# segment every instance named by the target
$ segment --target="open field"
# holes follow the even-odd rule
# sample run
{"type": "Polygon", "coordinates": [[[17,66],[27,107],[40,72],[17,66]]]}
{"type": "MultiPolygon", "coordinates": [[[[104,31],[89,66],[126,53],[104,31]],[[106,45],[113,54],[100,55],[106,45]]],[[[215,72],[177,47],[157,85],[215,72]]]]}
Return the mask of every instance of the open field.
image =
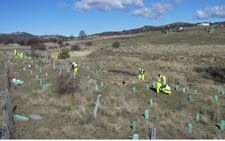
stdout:
{"type": "MultiPolygon", "coordinates": [[[[57,58],[59,49],[49,49],[40,53],[44,54],[48,53],[53,58],[57,60],[55,72],[49,60],[39,59],[34,59],[32,68],[28,68],[29,60],[16,58],[13,54],[13,50],[8,51],[9,61],[12,76],[24,81],[24,84],[17,87],[12,87],[13,99],[14,105],[17,105],[16,114],[28,117],[31,115],[39,115],[43,119],[23,121],[16,120],[15,124],[16,130],[16,134],[15,138],[22,139],[132,139],[133,134],[139,134],[140,139],[148,139],[149,128],[157,128],[157,139],[225,139],[224,131],[220,130],[220,124],[221,120],[225,120],[225,96],[219,93],[225,89],[225,49],[224,30],[213,33],[195,33],[191,32],[164,34],[155,32],[123,37],[118,36],[110,37],[103,39],[99,37],[83,40],[77,40],[69,41],[70,45],[79,44],[84,47],[79,51],[70,52],[71,58],[65,60],[61,60],[64,67],[62,77],[69,77],[66,67],[66,63],[70,69],[70,62],[75,61],[80,64],[78,77],[74,79],[72,84],[77,86],[73,93],[60,95],[58,79],[60,64],[57,58]],[[152,85],[159,73],[166,75],[169,84],[172,88],[172,95],[157,94],[153,89],[146,90],[146,84],[152,85]],[[98,94],[102,94],[96,120],[93,117],[93,112],[98,94]],[[139,68],[144,68],[146,80],[142,81],[133,76],[137,74],[139,68]],[[39,83],[41,79],[44,84],[49,83],[54,85],[43,90],[39,83]],[[118,40],[121,44],[119,48],[112,48],[112,43],[118,40]],[[137,131],[132,131],[131,127],[134,120],[137,124],[137,131]],[[145,119],[143,115],[145,110],[149,110],[149,119],[145,119]],[[84,46],[86,41],[93,41],[93,46],[88,47],[84,46]],[[187,131],[188,124],[192,124],[192,132],[190,135],[187,131]],[[182,88],[189,87],[189,91],[182,94],[182,88]],[[196,114],[200,113],[200,121],[196,121],[196,114]],[[214,98],[216,94],[219,98],[217,103],[214,98]],[[96,75],[96,69],[101,69],[100,73],[96,75]],[[132,87],[136,87],[136,93],[132,92],[132,87]],[[187,100],[190,94],[192,97],[192,101],[187,100]],[[148,104],[151,98],[153,101],[153,105],[148,104]],[[179,85],[179,91],[175,90],[176,85],[179,85]],[[104,86],[100,87],[100,82],[104,82],[104,86]],[[37,73],[39,77],[37,81],[35,77],[37,73]],[[34,74],[31,76],[30,71],[32,70],[34,74]],[[97,84],[99,89],[94,88],[97,84]],[[43,69],[40,74],[40,67],[43,69]],[[26,71],[22,70],[26,66],[26,71]]],[[[1,78],[4,72],[1,66],[0,74],[1,78]]],[[[0,87],[1,95],[5,93],[1,91],[5,87],[0,87]]],[[[47,46],[54,46],[54,44],[48,44],[47,46]]]]}

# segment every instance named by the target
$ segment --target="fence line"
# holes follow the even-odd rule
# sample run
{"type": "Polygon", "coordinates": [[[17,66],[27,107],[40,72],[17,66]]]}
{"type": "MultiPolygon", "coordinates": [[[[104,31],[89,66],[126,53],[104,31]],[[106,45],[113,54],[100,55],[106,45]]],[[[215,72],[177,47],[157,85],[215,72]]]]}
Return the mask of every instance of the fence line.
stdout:
{"type": "Polygon", "coordinates": [[[4,52],[5,56],[4,60],[5,66],[5,97],[3,111],[3,116],[4,118],[2,132],[2,139],[9,139],[14,137],[15,128],[14,127],[14,120],[12,108],[13,104],[12,106],[12,101],[9,93],[10,85],[10,80],[9,82],[10,76],[10,71],[8,63],[8,59],[7,52],[4,52]]]}

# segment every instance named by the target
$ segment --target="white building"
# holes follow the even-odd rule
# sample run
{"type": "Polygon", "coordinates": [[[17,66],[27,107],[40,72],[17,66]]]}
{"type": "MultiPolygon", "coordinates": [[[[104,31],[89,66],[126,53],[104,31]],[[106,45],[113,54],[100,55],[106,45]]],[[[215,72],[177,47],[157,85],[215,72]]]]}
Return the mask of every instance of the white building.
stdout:
{"type": "Polygon", "coordinates": [[[201,23],[201,26],[210,26],[210,23],[208,23],[204,22],[206,23],[201,23]]]}

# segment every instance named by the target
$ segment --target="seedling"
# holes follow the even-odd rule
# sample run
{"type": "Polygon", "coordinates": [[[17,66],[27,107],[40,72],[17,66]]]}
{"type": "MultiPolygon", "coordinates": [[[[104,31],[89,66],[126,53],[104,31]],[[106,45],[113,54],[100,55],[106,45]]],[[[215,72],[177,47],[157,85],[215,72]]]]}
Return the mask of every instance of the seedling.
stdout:
{"type": "Polygon", "coordinates": [[[149,84],[146,84],[146,90],[149,90],[149,84]]]}
{"type": "Polygon", "coordinates": [[[101,85],[102,88],[103,86],[103,82],[102,81],[100,85],[101,85]]]}
{"type": "Polygon", "coordinates": [[[136,91],[136,88],[134,86],[133,88],[133,93],[137,92],[136,91]]]}
{"type": "Polygon", "coordinates": [[[185,93],[185,88],[183,88],[183,93],[185,93]]]}
{"type": "Polygon", "coordinates": [[[156,88],[155,82],[153,82],[153,88],[156,88]]]}
{"type": "Polygon", "coordinates": [[[149,111],[147,110],[145,110],[145,115],[144,113],[145,119],[149,119],[149,111]]]}
{"type": "Polygon", "coordinates": [[[197,90],[195,90],[195,94],[197,94],[197,90]]]}
{"type": "Polygon", "coordinates": [[[196,121],[199,121],[200,117],[200,115],[198,113],[196,116],[196,121]]]}
{"type": "Polygon", "coordinates": [[[132,126],[132,130],[135,131],[136,129],[136,123],[137,122],[133,121],[132,126]]]}
{"type": "Polygon", "coordinates": [[[139,138],[138,134],[134,134],[133,136],[133,140],[138,140],[139,138]]]}
{"type": "Polygon", "coordinates": [[[180,86],[176,85],[176,91],[178,91],[179,87],[180,86]]]}
{"type": "Polygon", "coordinates": [[[150,106],[152,106],[152,99],[150,99],[150,106]]]}
{"type": "Polygon", "coordinates": [[[188,133],[190,133],[191,135],[192,131],[192,124],[188,124],[188,133]]]}
{"type": "Polygon", "coordinates": [[[216,103],[218,100],[218,96],[216,94],[215,99],[216,103]]]}

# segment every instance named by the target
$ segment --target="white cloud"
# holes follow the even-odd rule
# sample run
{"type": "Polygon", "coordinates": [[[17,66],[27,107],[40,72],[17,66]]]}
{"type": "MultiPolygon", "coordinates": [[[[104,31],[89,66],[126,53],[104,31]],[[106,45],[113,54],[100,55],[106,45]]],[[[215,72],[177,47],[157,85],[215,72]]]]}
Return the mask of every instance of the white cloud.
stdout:
{"type": "Polygon", "coordinates": [[[93,8],[94,8],[106,11],[113,9],[127,10],[128,9],[127,6],[132,5],[138,7],[144,7],[144,4],[142,0],[83,0],[76,2],[74,5],[76,10],[81,11],[87,11],[93,8]]]}
{"type": "Polygon", "coordinates": [[[166,12],[171,8],[171,5],[167,3],[164,4],[160,3],[154,3],[151,8],[142,8],[134,11],[133,14],[133,15],[138,16],[142,16],[146,17],[150,19],[158,19],[166,12]]]}
{"type": "Polygon", "coordinates": [[[183,2],[185,0],[174,0],[174,2],[178,4],[183,2]]]}
{"type": "Polygon", "coordinates": [[[202,19],[217,18],[225,18],[225,5],[223,6],[215,6],[206,8],[203,10],[198,10],[196,11],[196,15],[197,19],[202,19]]]}

